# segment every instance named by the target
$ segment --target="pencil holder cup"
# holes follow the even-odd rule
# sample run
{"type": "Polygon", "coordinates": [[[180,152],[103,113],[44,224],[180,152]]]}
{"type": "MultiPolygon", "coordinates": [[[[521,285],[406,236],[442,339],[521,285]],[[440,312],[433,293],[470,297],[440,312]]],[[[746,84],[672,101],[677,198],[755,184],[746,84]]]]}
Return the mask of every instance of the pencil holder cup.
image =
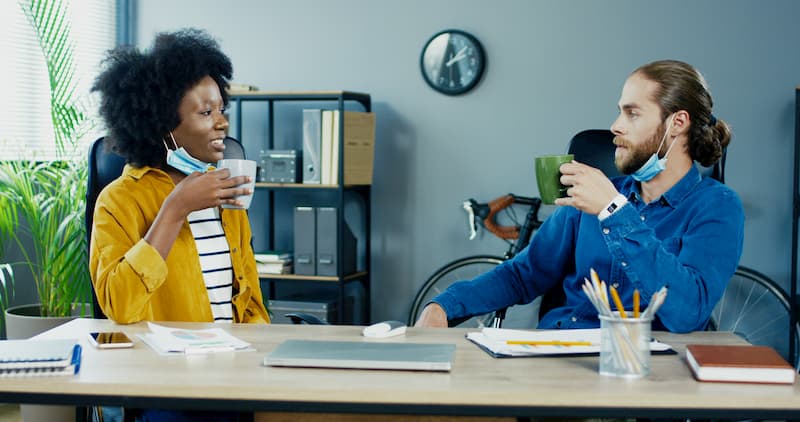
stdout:
{"type": "Polygon", "coordinates": [[[649,374],[650,364],[650,343],[652,318],[622,318],[616,311],[612,317],[600,315],[601,327],[601,334],[599,371],[601,375],[628,378],[640,378],[645,377],[649,374]]]}

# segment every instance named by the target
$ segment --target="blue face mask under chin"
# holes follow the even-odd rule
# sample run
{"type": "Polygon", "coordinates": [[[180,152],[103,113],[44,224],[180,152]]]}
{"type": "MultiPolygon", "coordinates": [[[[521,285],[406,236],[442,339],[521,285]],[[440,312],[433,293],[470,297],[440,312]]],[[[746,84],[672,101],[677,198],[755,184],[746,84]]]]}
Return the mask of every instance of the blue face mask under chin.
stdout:
{"type": "Polygon", "coordinates": [[[666,139],[672,124],[672,118],[668,125],[661,142],[657,151],[653,153],[649,159],[635,172],[631,174],[631,177],[640,182],[646,182],[651,180],[663,171],[666,167],[667,157],[675,143],[674,139],[664,157],[665,158],[658,159],[658,154],[666,139]]]}
{"type": "MultiPolygon", "coordinates": [[[[182,147],[172,150],[167,147],[166,159],[166,163],[170,166],[188,175],[194,172],[199,172],[203,173],[209,170],[212,165],[201,161],[191,155],[182,147]]],[[[176,148],[177,145],[171,133],[169,134],[176,148]]]]}
{"type": "Polygon", "coordinates": [[[654,153],[642,167],[631,175],[631,177],[640,182],[646,182],[652,179],[660,173],[666,168],[666,158],[658,159],[657,153],[654,153]]]}

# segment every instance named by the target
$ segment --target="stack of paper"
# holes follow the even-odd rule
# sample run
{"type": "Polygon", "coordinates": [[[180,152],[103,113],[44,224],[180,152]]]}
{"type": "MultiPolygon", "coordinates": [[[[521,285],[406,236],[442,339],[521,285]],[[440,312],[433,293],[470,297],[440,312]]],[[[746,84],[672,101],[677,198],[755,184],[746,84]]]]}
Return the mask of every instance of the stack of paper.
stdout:
{"type": "Polygon", "coordinates": [[[258,274],[292,274],[292,254],[288,252],[270,251],[266,252],[259,253],[255,253],[256,267],[258,274]]]}
{"type": "Polygon", "coordinates": [[[151,332],[139,335],[140,338],[158,353],[167,355],[172,354],[187,354],[210,353],[231,351],[248,349],[250,344],[231,335],[221,328],[194,330],[161,326],[153,323],[148,323],[151,332]]]}
{"type": "Polygon", "coordinates": [[[70,375],[78,373],[80,368],[81,354],[81,347],[76,340],[8,340],[0,342],[0,377],[70,375]]]}
{"type": "MultiPolygon", "coordinates": [[[[539,330],[532,331],[489,328],[485,328],[480,332],[471,332],[466,335],[467,339],[473,342],[494,357],[550,356],[555,355],[587,355],[600,354],[600,329],[539,330]]],[[[651,340],[651,352],[674,353],[669,345],[651,340]]]]}

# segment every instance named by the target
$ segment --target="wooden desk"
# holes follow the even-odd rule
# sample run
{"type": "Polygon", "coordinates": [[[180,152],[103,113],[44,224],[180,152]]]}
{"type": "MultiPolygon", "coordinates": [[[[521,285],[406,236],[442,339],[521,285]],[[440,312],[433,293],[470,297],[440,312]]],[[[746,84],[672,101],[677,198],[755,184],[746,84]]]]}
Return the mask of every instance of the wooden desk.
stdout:
{"type": "MultiPolygon", "coordinates": [[[[120,326],[106,320],[78,319],[41,335],[48,338],[79,338],[84,349],[81,372],[78,376],[17,379],[0,379],[0,402],[88,405],[93,404],[121,405],[132,407],[259,410],[404,414],[528,416],[577,416],[750,418],[755,417],[777,419],[800,418],[800,386],[708,383],[695,382],[683,359],[684,343],[738,344],[744,342],[729,333],[701,332],[684,335],[656,333],[656,337],[676,348],[681,355],[652,356],[650,377],[642,380],[613,379],[598,375],[598,357],[494,359],[464,339],[465,329],[409,329],[407,335],[378,341],[403,342],[449,342],[458,345],[454,368],[451,373],[283,368],[261,366],[263,357],[285,339],[292,338],[369,341],[360,336],[360,328],[351,326],[233,325],[230,330],[234,335],[252,343],[258,351],[186,356],[160,357],[134,335],[147,330],[144,324],[120,326]],[[95,351],[85,340],[86,332],[119,329],[138,341],[133,349],[95,351]]],[[[169,324],[164,325],[203,329],[207,324],[169,324]]]]}

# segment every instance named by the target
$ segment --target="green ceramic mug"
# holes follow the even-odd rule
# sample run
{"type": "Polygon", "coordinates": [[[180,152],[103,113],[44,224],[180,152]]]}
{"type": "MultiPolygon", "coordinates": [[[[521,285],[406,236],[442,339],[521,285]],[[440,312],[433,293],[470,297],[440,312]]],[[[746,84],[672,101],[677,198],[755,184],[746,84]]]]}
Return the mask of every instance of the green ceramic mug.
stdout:
{"type": "Polygon", "coordinates": [[[560,178],[561,174],[559,168],[564,163],[570,162],[574,159],[572,154],[563,154],[561,155],[556,155],[540,156],[535,158],[535,166],[536,176],[540,197],[543,203],[548,204],[553,204],[557,198],[566,197],[568,187],[560,183],[560,178]]]}

